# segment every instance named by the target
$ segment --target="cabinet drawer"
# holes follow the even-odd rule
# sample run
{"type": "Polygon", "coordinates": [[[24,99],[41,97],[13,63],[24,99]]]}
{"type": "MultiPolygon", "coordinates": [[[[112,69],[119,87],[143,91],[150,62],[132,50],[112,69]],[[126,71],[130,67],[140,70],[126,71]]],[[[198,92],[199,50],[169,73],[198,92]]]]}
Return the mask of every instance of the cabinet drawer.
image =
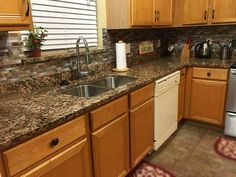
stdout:
{"type": "Polygon", "coordinates": [[[208,79],[217,80],[227,80],[228,73],[228,69],[222,69],[206,68],[193,68],[193,77],[196,78],[208,79]]]}
{"type": "Polygon", "coordinates": [[[3,153],[4,159],[8,169],[9,176],[12,176],[41,160],[67,145],[86,134],[85,123],[85,116],[82,116],[65,124],[28,141],[11,149],[6,151],[3,153]]]}
{"type": "Polygon", "coordinates": [[[91,113],[91,119],[92,129],[94,130],[102,126],[126,112],[128,112],[128,96],[124,96],[124,97],[118,99],[92,112],[91,113]]]}
{"type": "Polygon", "coordinates": [[[153,97],[154,93],[154,83],[152,83],[131,93],[130,94],[130,107],[133,108],[138,105],[144,102],[150,98],[153,97]]]}

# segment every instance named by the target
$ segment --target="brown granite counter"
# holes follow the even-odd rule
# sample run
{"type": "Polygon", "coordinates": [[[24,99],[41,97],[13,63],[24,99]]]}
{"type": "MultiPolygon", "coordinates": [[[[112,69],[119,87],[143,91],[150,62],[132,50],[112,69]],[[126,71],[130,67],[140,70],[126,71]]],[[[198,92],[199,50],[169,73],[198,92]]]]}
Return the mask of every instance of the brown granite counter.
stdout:
{"type": "MultiPolygon", "coordinates": [[[[132,67],[125,75],[138,78],[135,81],[117,88],[104,93],[98,96],[87,99],[74,96],[66,95],[60,93],[60,89],[57,85],[55,88],[45,89],[41,92],[34,92],[24,95],[14,95],[0,99],[0,150],[5,150],[32,138],[81,115],[97,108],[113,100],[156,80],[169,74],[186,66],[210,67],[217,68],[229,68],[236,60],[230,60],[224,61],[217,59],[199,59],[181,60],[177,58],[163,58],[157,60],[132,67]]],[[[118,74],[111,71],[104,72],[96,75],[96,78],[111,74],[118,74]]],[[[71,85],[76,85],[81,82],[71,82],[71,85]]]]}

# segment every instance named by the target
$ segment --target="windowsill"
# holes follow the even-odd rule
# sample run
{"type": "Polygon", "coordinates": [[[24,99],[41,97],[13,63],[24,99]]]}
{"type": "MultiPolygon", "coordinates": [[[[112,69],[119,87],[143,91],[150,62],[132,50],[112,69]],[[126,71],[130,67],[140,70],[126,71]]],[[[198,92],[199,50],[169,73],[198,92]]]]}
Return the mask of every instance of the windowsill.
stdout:
{"type": "MultiPolygon", "coordinates": [[[[56,50],[52,51],[42,51],[42,56],[40,57],[30,57],[26,56],[26,55],[21,57],[17,56],[5,56],[0,59],[0,68],[7,67],[21,66],[22,65],[33,64],[51,61],[55,60],[66,59],[70,59],[76,57],[76,52],[74,51],[66,52],[65,50],[61,51],[56,50]]],[[[91,48],[90,51],[90,55],[92,55],[100,53],[104,53],[106,51],[103,49],[95,48],[91,48]]],[[[82,48],[81,55],[82,55],[86,54],[85,53],[82,48]]]]}

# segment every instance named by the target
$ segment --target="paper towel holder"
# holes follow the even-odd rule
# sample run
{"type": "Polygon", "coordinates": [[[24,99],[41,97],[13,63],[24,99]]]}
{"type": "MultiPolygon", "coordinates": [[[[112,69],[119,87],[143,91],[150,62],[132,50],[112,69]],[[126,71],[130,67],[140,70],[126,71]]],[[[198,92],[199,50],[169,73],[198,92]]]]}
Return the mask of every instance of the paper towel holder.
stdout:
{"type": "Polygon", "coordinates": [[[118,72],[125,72],[129,71],[129,68],[123,68],[121,69],[113,68],[113,71],[118,72]]]}

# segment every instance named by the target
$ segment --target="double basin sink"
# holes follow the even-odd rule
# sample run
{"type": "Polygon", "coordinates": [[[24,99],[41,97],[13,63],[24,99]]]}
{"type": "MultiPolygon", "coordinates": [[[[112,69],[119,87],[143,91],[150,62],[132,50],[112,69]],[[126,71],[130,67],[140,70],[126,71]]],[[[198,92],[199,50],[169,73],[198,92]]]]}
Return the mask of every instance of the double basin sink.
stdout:
{"type": "Polygon", "coordinates": [[[61,93],[64,94],[87,98],[91,97],[96,96],[110,90],[126,84],[131,82],[135,80],[137,78],[132,78],[128,76],[125,76],[117,75],[115,76],[108,76],[104,78],[98,80],[86,85],[81,85],[70,88],[62,91],[61,93]]]}

